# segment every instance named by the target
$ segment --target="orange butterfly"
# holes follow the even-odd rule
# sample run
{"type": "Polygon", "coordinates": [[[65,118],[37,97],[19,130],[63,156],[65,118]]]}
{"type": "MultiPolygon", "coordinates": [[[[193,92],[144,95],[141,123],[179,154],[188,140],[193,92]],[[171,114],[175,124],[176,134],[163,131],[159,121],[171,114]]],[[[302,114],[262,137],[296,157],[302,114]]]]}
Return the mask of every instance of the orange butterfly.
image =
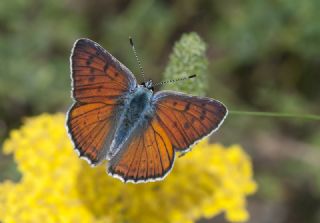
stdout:
{"type": "Polygon", "coordinates": [[[67,115],[67,125],[69,134],[80,157],[86,159],[93,167],[106,159],[109,160],[108,167],[109,174],[126,182],[146,182],[160,180],[164,178],[172,168],[176,151],[185,153],[199,140],[217,130],[227,115],[227,108],[219,101],[204,97],[197,97],[171,91],[160,91],[154,94],[152,80],[138,85],[132,72],[98,44],[88,39],[80,39],[75,42],[70,59],[72,83],[72,96],[75,101],[67,115]]]}

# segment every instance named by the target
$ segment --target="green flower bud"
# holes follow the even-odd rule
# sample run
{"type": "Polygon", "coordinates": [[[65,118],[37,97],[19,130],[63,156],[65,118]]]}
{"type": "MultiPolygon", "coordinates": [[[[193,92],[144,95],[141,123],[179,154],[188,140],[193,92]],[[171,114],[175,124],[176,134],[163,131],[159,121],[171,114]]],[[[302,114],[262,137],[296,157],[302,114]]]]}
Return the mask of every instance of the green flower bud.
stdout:
{"type": "Polygon", "coordinates": [[[196,74],[198,76],[196,78],[189,80],[175,82],[174,84],[170,84],[164,85],[164,89],[178,91],[199,96],[204,96],[208,85],[207,70],[208,66],[208,62],[205,55],[206,45],[199,35],[195,33],[190,33],[188,34],[184,34],[178,42],[176,42],[172,52],[170,56],[169,62],[165,70],[164,75],[164,80],[169,80],[183,78],[192,75],[196,74]]]}

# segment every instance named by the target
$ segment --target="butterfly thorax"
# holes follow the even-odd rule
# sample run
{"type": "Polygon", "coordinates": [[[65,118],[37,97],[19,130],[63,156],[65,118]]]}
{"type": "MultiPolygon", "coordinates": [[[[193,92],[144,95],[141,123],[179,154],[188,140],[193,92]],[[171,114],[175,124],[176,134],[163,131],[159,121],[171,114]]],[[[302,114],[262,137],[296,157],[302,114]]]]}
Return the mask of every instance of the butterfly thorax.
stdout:
{"type": "Polygon", "coordinates": [[[118,114],[119,118],[119,123],[116,128],[115,137],[111,145],[110,149],[108,153],[107,158],[112,158],[116,154],[117,154],[123,144],[127,141],[129,136],[133,133],[138,126],[141,127],[138,129],[143,129],[148,123],[153,114],[154,110],[152,103],[152,98],[153,92],[149,89],[144,86],[138,86],[133,93],[131,93],[127,96],[122,109],[122,113],[118,114]]]}

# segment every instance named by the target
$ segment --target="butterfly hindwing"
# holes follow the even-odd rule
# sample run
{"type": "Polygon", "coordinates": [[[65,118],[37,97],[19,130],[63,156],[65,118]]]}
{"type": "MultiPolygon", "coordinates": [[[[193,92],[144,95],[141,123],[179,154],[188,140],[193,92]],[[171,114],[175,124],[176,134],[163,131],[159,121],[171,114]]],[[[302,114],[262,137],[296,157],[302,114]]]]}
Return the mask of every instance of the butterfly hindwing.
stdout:
{"type": "Polygon", "coordinates": [[[136,87],[136,81],[133,75],[129,70],[95,42],[87,39],[79,39],[74,45],[70,59],[71,65],[71,75],[73,83],[72,95],[76,102],[73,105],[68,112],[67,121],[68,131],[76,149],[82,157],[86,158],[91,164],[96,164],[104,159],[115,133],[115,125],[117,121],[119,112],[119,107],[123,102],[123,97],[136,87]]]}
{"type": "Polygon", "coordinates": [[[222,123],[227,114],[227,110],[225,106],[218,101],[204,97],[197,97],[179,93],[167,91],[161,91],[155,94],[154,98],[156,106],[156,118],[168,135],[172,143],[175,150],[183,152],[188,150],[190,146],[200,139],[208,135],[217,129],[222,123]]]}
{"type": "Polygon", "coordinates": [[[109,174],[116,176],[124,181],[139,182],[144,182],[162,179],[171,169],[174,161],[174,151],[168,136],[156,118],[152,118],[146,127],[142,129],[136,130],[121,151],[110,161],[108,170],[109,174]]]}
{"type": "Polygon", "coordinates": [[[221,103],[212,99],[191,96],[174,92],[162,91],[155,94],[152,102],[154,107],[154,113],[148,124],[134,131],[128,141],[116,156],[111,159],[108,171],[110,174],[118,177],[124,181],[141,182],[155,181],[163,178],[172,168],[176,151],[184,152],[188,150],[190,146],[198,140],[208,135],[219,127],[227,113],[225,106],[221,103]]]}
{"type": "Polygon", "coordinates": [[[69,112],[67,124],[76,150],[78,151],[80,156],[89,159],[90,163],[94,164],[98,163],[104,159],[107,151],[103,149],[108,141],[110,142],[112,137],[114,133],[113,129],[114,121],[113,121],[116,114],[114,114],[112,106],[101,103],[96,103],[82,104],[78,102],[73,105],[69,112]]]}

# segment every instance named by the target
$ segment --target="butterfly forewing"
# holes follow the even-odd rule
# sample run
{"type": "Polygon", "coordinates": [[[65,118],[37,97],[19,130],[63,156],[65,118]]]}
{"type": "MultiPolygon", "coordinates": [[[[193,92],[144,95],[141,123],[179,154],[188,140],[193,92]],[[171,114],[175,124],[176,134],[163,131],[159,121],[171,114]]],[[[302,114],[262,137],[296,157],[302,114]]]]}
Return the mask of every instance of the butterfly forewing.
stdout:
{"type": "Polygon", "coordinates": [[[71,75],[73,84],[72,96],[76,101],[68,113],[67,122],[68,129],[76,149],[79,151],[80,155],[88,159],[91,163],[95,164],[103,160],[115,133],[115,126],[118,116],[118,108],[122,103],[125,96],[136,87],[136,81],[132,73],[123,65],[110,54],[96,43],[87,39],[81,39],[75,42],[70,59],[71,65],[71,75]]]}
{"type": "Polygon", "coordinates": [[[112,104],[116,103],[118,97],[122,96],[126,92],[135,88],[136,86],[136,82],[134,77],[130,71],[110,54],[96,43],[87,39],[80,39],[75,43],[71,57],[71,65],[73,84],[73,96],[75,100],[86,103],[97,102],[112,104]]]}
{"type": "Polygon", "coordinates": [[[172,143],[175,150],[180,151],[188,150],[191,145],[203,137],[208,135],[218,128],[222,123],[227,114],[227,110],[225,106],[218,101],[208,98],[191,96],[184,94],[166,91],[162,91],[155,94],[156,114],[156,118],[168,135],[172,143]]]}

